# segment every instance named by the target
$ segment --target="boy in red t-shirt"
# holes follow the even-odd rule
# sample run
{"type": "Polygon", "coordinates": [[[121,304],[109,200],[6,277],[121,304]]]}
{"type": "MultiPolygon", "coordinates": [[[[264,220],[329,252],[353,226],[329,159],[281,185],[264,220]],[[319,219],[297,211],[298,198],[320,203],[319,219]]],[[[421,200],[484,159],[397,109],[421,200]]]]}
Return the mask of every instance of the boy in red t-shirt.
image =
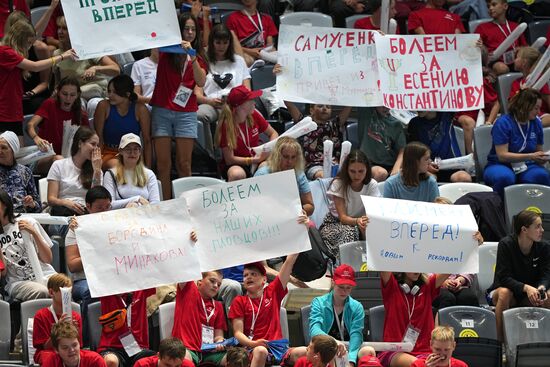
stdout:
{"type": "Polygon", "coordinates": [[[446,326],[438,326],[432,331],[430,345],[432,352],[425,358],[419,358],[412,363],[411,367],[469,367],[466,363],[460,360],[453,358],[452,354],[456,346],[454,331],[452,327],[446,326]]]}
{"type": "Polygon", "coordinates": [[[107,367],[102,357],[94,351],[80,350],[79,331],[72,323],[66,322],[60,322],[55,324],[52,328],[50,336],[55,353],[50,353],[43,356],[42,367],[107,367]]]}
{"type": "Polygon", "coordinates": [[[466,33],[459,15],[451,13],[443,8],[446,2],[445,0],[428,0],[425,8],[411,12],[408,21],[408,29],[410,34],[416,34],[420,35],[425,34],[455,34],[466,33]]]}
{"type": "Polygon", "coordinates": [[[34,357],[34,361],[38,364],[43,364],[44,355],[48,354],[55,354],[55,352],[51,337],[52,326],[59,323],[72,321],[78,331],[78,339],[81,344],[82,339],[81,316],[76,312],[72,311],[71,315],[64,314],[62,307],[62,299],[61,288],[64,287],[70,288],[72,285],[71,279],[64,274],[54,274],[48,280],[47,287],[52,300],[52,305],[41,309],[37,311],[34,317],[33,330],[33,345],[36,350],[34,357]]]}
{"type": "MultiPolygon", "coordinates": [[[[251,263],[244,266],[243,281],[247,294],[243,296],[239,296],[234,299],[229,312],[229,318],[232,322],[234,335],[241,345],[251,349],[251,367],[261,367],[278,363],[269,352],[267,342],[283,338],[280,323],[280,313],[281,301],[287,293],[287,285],[293,267],[298,255],[292,254],[287,257],[274,281],[264,288],[267,279],[265,266],[260,262],[251,263]]],[[[293,365],[298,358],[306,354],[306,347],[296,347],[288,350],[280,361],[282,365],[293,365]]]]}
{"type": "Polygon", "coordinates": [[[225,352],[221,350],[216,352],[208,353],[201,352],[201,344],[206,343],[212,343],[224,341],[224,333],[227,329],[223,305],[214,299],[219,291],[223,276],[222,271],[211,271],[202,273],[202,279],[196,283],[192,281],[178,284],[177,289],[173,331],[172,335],[182,340],[187,350],[185,359],[197,365],[204,362],[208,362],[218,366],[225,366],[225,352]]]}
{"type": "Polygon", "coordinates": [[[134,364],[134,367],[196,367],[193,363],[185,358],[186,353],[186,349],[181,340],[180,339],[173,337],[162,339],[159,345],[159,353],[156,355],[144,358],[141,359],[134,364]]]}
{"type": "MultiPolygon", "coordinates": [[[[479,25],[474,32],[479,34],[484,46],[488,49],[490,54],[517,28],[518,24],[506,19],[506,12],[508,8],[507,0],[490,0],[489,4],[489,14],[493,20],[479,25]]],[[[526,46],[527,44],[524,35],[521,35],[517,41],[495,62],[492,64],[492,68],[497,75],[510,72],[510,67],[514,62],[515,51],[518,46],[526,46]]]]}
{"type": "Polygon", "coordinates": [[[313,336],[307,348],[307,352],[306,356],[299,358],[294,367],[325,367],[329,365],[336,355],[338,349],[338,345],[335,339],[331,336],[323,334],[313,336]]]}
{"type": "MultiPolygon", "coordinates": [[[[371,16],[367,16],[356,21],[353,27],[357,29],[376,30],[380,30],[381,12],[382,0],[375,0],[370,2],[372,14],[371,16]]],[[[395,17],[396,12],[395,7],[395,0],[391,0],[390,5],[388,18],[390,19],[395,17]]],[[[399,28],[396,29],[396,34],[399,34],[399,28]]]]}

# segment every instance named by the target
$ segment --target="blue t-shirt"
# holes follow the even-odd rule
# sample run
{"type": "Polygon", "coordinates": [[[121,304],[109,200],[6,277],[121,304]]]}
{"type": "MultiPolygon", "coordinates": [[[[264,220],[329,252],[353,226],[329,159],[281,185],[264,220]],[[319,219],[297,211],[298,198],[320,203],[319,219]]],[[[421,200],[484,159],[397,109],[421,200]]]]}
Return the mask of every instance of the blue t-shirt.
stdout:
{"type": "Polygon", "coordinates": [[[453,114],[448,112],[437,112],[437,116],[431,120],[424,117],[416,117],[411,120],[407,128],[409,137],[409,141],[418,141],[426,145],[430,148],[432,160],[438,157],[442,159],[448,159],[461,156],[460,150],[452,122],[453,114]]]}
{"type": "MultiPolygon", "coordinates": [[[[296,179],[299,191],[299,194],[305,194],[311,192],[311,189],[309,185],[309,182],[306,177],[304,173],[305,172],[300,172],[296,175],[296,179]]],[[[271,173],[271,172],[270,168],[266,165],[264,165],[257,170],[254,175],[255,176],[267,175],[271,173]]]]}
{"type": "Polygon", "coordinates": [[[242,283],[243,281],[243,277],[244,265],[239,265],[237,266],[231,267],[223,269],[222,270],[223,276],[225,279],[229,279],[242,283]]]}
{"type": "Polygon", "coordinates": [[[384,198],[391,198],[415,201],[433,202],[439,196],[439,191],[437,183],[434,177],[430,175],[428,179],[419,182],[419,186],[414,187],[405,185],[402,178],[401,173],[389,177],[384,185],[384,198]]]}
{"type": "Polygon", "coordinates": [[[531,153],[536,151],[537,145],[543,145],[543,128],[539,116],[525,124],[518,124],[511,114],[506,114],[497,119],[491,131],[493,143],[491,150],[488,156],[488,164],[495,163],[500,163],[496,154],[495,145],[499,145],[508,144],[508,151],[514,153],[531,153]],[[525,141],[525,148],[521,149],[524,144],[525,141]]]}

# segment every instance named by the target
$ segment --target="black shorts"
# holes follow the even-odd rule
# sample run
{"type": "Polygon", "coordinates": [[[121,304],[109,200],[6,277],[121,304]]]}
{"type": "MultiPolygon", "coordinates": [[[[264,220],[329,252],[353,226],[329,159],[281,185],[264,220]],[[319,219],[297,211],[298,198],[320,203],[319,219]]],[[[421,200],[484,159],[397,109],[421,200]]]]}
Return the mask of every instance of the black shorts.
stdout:
{"type": "Polygon", "coordinates": [[[14,132],[17,136],[23,136],[23,123],[20,121],[16,122],[0,122],[0,133],[2,133],[6,131],[10,131],[14,132]]]}

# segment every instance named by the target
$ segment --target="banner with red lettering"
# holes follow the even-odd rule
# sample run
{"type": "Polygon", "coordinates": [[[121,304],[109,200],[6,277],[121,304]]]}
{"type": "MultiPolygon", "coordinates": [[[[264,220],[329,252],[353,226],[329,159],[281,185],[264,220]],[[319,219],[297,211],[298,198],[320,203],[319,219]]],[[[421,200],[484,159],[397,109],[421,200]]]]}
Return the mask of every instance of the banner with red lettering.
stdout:
{"type": "Polygon", "coordinates": [[[282,67],[282,71],[277,77],[277,92],[282,99],[295,102],[338,105],[347,106],[378,106],[382,104],[377,84],[378,78],[378,73],[374,38],[377,32],[364,30],[287,25],[283,23],[280,27],[278,46],[278,61],[282,67]]]}
{"type": "Polygon", "coordinates": [[[476,110],[484,107],[481,50],[475,45],[480,35],[470,34],[458,34],[456,35],[443,35],[401,36],[389,35],[376,38],[376,50],[378,58],[378,67],[383,104],[388,108],[402,110],[422,110],[455,111],[476,110]]]}

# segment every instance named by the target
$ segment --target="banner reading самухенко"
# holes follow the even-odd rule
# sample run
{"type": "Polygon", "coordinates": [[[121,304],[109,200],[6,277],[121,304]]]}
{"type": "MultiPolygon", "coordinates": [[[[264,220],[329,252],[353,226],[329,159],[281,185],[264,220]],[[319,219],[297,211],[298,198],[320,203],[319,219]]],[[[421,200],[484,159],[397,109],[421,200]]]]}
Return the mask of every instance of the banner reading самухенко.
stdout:
{"type": "Polygon", "coordinates": [[[81,60],[140,50],[166,46],[181,43],[181,36],[173,1],[161,0],[62,0],[62,5],[70,36],[72,46],[81,60]]]}

